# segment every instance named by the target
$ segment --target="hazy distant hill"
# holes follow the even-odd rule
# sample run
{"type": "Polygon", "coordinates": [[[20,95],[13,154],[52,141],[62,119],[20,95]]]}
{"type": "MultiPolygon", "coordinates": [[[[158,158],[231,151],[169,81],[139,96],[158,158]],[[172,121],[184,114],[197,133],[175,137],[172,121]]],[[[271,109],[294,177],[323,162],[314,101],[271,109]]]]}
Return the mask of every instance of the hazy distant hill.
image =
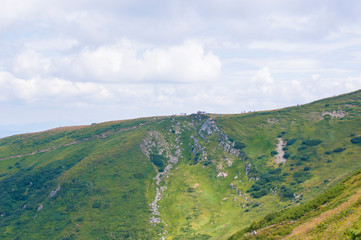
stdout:
{"type": "Polygon", "coordinates": [[[187,116],[156,117],[96,124],[89,126],[60,128],[38,133],[21,135],[0,139],[0,239],[162,239],[198,239],[279,238],[289,235],[302,239],[306,236],[333,236],[327,231],[337,228],[337,220],[327,220],[330,215],[348,222],[338,235],[350,238],[359,234],[360,220],[353,212],[359,211],[358,170],[361,166],[361,91],[322,100],[305,105],[270,111],[232,115],[198,114],[187,116]],[[350,211],[343,217],[343,211],[350,211]]]}

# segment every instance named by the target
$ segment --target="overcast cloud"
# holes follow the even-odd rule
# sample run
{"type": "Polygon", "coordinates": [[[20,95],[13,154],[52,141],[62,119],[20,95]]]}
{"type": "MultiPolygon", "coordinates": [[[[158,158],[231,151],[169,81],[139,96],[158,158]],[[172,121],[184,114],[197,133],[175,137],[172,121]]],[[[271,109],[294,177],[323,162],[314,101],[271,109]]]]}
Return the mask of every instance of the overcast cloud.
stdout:
{"type": "Polygon", "coordinates": [[[2,0],[0,11],[0,107],[1,111],[0,136],[24,132],[42,130],[53,127],[156,115],[169,115],[183,112],[190,113],[200,110],[222,113],[236,113],[247,111],[271,109],[306,103],[318,99],[361,89],[361,1],[322,0],[318,1],[300,0],[262,0],[244,1],[234,0],[174,1],[106,0],[102,1],[88,0],[71,1],[67,0],[2,0]]]}

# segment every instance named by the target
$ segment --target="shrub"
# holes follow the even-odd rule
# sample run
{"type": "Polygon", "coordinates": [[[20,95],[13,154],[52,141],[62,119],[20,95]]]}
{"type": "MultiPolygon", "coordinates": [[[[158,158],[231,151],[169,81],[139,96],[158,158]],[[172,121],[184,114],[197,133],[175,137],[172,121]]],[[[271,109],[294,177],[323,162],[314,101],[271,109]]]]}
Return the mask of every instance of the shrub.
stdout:
{"type": "Polygon", "coordinates": [[[249,192],[253,191],[257,191],[261,190],[261,186],[259,184],[255,183],[254,183],[248,191],[249,192]]]}
{"type": "Polygon", "coordinates": [[[98,200],[96,203],[95,201],[92,205],[93,208],[100,208],[101,206],[101,204],[98,200]]]}
{"type": "Polygon", "coordinates": [[[298,161],[296,164],[296,166],[300,166],[304,164],[303,163],[302,161],[298,161]]]}
{"type": "Polygon", "coordinates": [[[288,141],[287,142],[287,146],[290,146],[294,144],[297,140],[297,138],[293,138],[288,141]]]}
{"type": "Polygon", "coordinates": [[[361,137],[355,137],[357,138],[353,138],[349,141],[351,141],[351,143],[356,144],[360,144],[361,142],[361,137]]]}
{"type": "Polygon", "coordinates": [[[241,150],[242,149],[246,147],[246,144],[242,142],[235,142],[234,148],[241,150]]]}
{"type": "Polygon", "coordinates": [[[298,149],[298,151],[301,151],[307,149],[307,146],[305,145],[301,145],[298,149]]]}
{"type": "Polygon", "coordinates": [[[310,167],[309,166],[305,166],[304,169],[304,171],[309,171],[310,169],[310,167]]]}
{"type": "Polygon", "coordinates": [[[251,195],[251,196],[255,198],[259,198],[264,196],[267,195],[268,192],[264,189],[261,190],[256,192],[252,192],[251,195]]]}
{"type": "Polygon", "coordinates": [[[322,143],[322,141],[317,139],[310,139],[309,140],[305,140],[301,143],[304,145],[309,146],[316,146],[322,143]]]}
{"type": "Polygon", "coordinates": [[[271,151],[271,156],[274,156],[278,154],[278,152],[276,151],[271,151]]]}
{"type": "Polygon", "coordinates": [[[293,176],[295,180],[299,183],[301,183],[305,181],[311,177],[312,175],[308,172],[295,172],[293,176]]]}
{"type": "Polygon", "coordinates": [[[335,153],[341,152],[347,149],[345,148],[340,147],[335,149],[332,151],[335,153]]]}
{"type": "Polygon", "coordinates": [[[158,167],[162,168],[164,167],[164,163],[163,161],[164,157],[162,155],[150,154],[150,156],[149,156],[151,161],[158,167]]]}
{"type": "Polygon", "coordinates": [[[281,196],[284,198],[289,199],[293,198],[294,192],[289,188],[285,186],[282,186],[281,189],[281,196]]]}
{"type": "Polygon", "coordinates": [[[254,208],[260,206],[260,204],[258,203],[256,203],[251,206],[254,208]]]}

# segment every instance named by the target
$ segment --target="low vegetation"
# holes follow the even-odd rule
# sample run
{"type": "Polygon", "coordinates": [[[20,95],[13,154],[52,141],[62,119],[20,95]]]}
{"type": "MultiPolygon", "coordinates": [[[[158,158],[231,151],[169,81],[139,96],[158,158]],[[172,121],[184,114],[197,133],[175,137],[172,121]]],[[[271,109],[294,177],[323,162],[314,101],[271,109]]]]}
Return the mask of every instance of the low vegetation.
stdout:
{"type": "Polygon", "coordinates": [[[141,119],[95,124],[73,128],[62,128],[39,133],[20,135],[0,139],[0,239],[158,239],[162,237],[166,239],[267,239],[296,236],[330,237],[329,227],[335,227],[337,221],[347,221],[347,226],[336,233],[344,237],[358,239],[361,224],[354,214],[361,212],[359,201],[357,197],[360,179],[361,133],[360,125],[361,95],[359,91],[353,93],[322,100],[305,105],[270,111],[230,115],[209,115],[201,114],[141,119]],[[338,118],[322,117],[322,111],[332,112],[341,108],[346,116],[338,118]],[[278,163],[274,160],[282,151],[277,148],[280,137],[285,143],[283,147],[285,161],[278,163]],[[311,227],[305,225],[317,220],[311,227]],[[149,141],[144,149],[145,139],[149,141]]]}

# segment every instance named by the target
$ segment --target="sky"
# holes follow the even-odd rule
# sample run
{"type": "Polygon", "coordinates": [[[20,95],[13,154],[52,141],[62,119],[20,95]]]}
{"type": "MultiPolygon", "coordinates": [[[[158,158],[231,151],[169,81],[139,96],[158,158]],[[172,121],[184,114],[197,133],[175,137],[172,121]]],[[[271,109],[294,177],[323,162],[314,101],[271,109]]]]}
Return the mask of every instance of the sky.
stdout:
{"type": "Polygon", "coordinates": [[[361,0],[251,0],[247,1],[237,0],[101,0],[1,0],[0,17],[0,137],[21,133],[38,131],[61,126],[90,124],[95,122],[184,113],[190,114],[199,110],[218,113],[233,113],[273,109],[300,104],[361,89],[361,0]]]}

